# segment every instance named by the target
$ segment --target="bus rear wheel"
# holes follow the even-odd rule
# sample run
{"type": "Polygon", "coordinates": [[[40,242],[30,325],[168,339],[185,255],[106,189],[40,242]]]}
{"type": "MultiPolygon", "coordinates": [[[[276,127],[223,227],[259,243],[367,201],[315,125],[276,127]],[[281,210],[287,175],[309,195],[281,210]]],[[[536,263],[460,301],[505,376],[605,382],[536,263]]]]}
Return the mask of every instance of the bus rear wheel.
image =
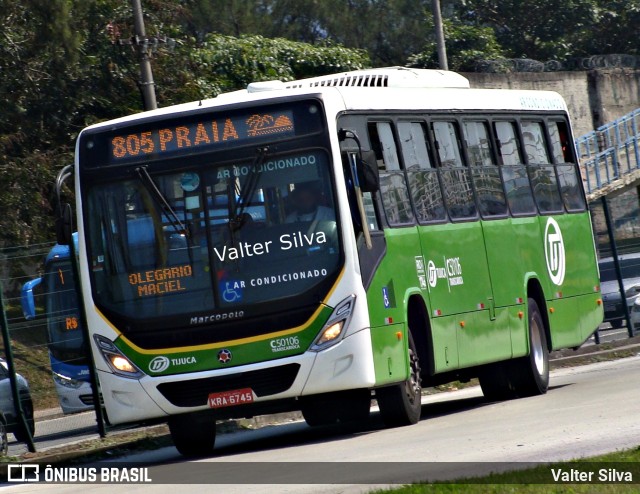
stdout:
{"type": "Polygon", "coordinates": [[[417,351],[413,338],[409,331],[408,355],[410,367],[410,376],[405,382],[388,387],[380,388],[376,390],[376,397],[380,411],[381,416],[385,424],[390,427],[410,425],[417,423],[421,415],[421,394],[422,390],[420,373],[421,369],[417,351]]]}
{"type": "Polygon", "coordinates": [[[510,366],[510,362],[500,362],[490,365],[482,371],[479,377],[480,386],[485,397],[490,401],[501,401],[510,399],[515,397],[515,395],[509,375],[511,371],[510,366]]]}
{"type": "Polygon", "coordinates": [[[549,384],[549,354],[544,321],[537,303],[534,299],[528,298],[528,321],[529,355],[513,361],[510,378],[514,392],[519,397],[523,397],[546,394],[549,384]]]}
{"type": "Polygon", "coordinates": [[[183,414],[170,417],[168,424],[170,432],[174,445],[180,454],[189,457],[195,457],[204,456],[212,453],[214,448],[216,435],[216,424],[213,415],[209,412],[197,412],[195,413],[183,414]]]}
{"type": "Polygon", "coordinates": [[[367,389],[358,389],[354,390],[344,391],[311,396],[301,398],[301,411],[304,418],[308,425],[313,427],[337,424],[350,424],[361,423],[367,421],[369,416],[371,403],[371,392],[367,389]]]}

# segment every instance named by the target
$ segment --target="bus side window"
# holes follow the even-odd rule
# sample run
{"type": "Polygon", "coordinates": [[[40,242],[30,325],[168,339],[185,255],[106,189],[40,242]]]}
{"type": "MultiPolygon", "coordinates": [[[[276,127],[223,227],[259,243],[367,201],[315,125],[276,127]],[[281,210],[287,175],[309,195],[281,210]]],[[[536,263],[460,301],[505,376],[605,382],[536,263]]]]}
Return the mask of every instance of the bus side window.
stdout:
{"type": "Polygon", "coordinates": [[[405,170],[420,169],[426,169],[433,168],[428,149],[426,129],[423,123],[419,122],[398,122],[397,129],[405,165],[405,170]]]}
{"type": "Polygon", "coordinates": [[[509,166],[522,164],[523,162],[521,155],[520,148],[515,122],[509,121],[495,121],[494,127],[500,158],[503,165],[509,166]]]}
{"type": "Polygon", "coordinates": [[[551,162],[547,149],[545,141],[545,137],[542,122],[534,121],[521,121],[521,127],[525,152],[528,164],[547,164],[551,162]]]}
{"type": "Polygon", "coordinates": [[[400,166],[393,131],[389,122],[371,122],[367,125],[372,148],[375,153],[379,169],[388,171],[400,170],[400,166]]]}
{"type": "Polygon", "coordinates": [[[469,169],[465,167],[457,167],[453,168],[444,168],[440,170],[440,175],[442,182],[443,189],[448,212],[452,220],[465,220],[472,219],[477,217],[477,208],[469,169]]]}
{"type": "Polygon", "coordinates": [[[556,165],[560,195],[567,211],[574,212],[584,211],[586,207],[585,199],[580,186],[581,177],[579,173],[573,153],[573,147],[570,142],[568,127],[566,121],[550,121],[548,124],[548,131],[553,160],[556,165]]]}
{"type": "Polygon", "coordinates": [[[460,146],[459,134],[456,122],[446,121],[433,121],[432,126],[436,147],[441,166],[446,167],[457,167],[464,166],[460,146]]]}
{"type": "Polygon", "coordinates": [[[526,166],[522,165],[512,165],[501,167],[500,169],[505,188],[506,196],[512,216],[522,216],[531,215],[536,213],[536,206],[533,197],[530,181],[528,175],[526,166]]]}
{"type": "Polygon", "coordinates": [[[579,184],[581,177],[575,164],[562,164],[556,166],[561,197],[567,210],[573,212],[585,211],[586,207],[584,196],[581,188],[579,184]]]}
{"type": "Polygon", "coordinates": [[[530,178],[533,189],[535,199],[541,214],[550,213],[557,213],[563,211],[563,205],[558,188],[555,166],[550,165],[529,167],[530,178]]]}
{"type": "Polygon", "coordinates": [[[437,221],[446,221],[446,213],[436,169],[433,167],[428,147],[427,130],[425,124],[421,122],[398,122],[397,127],[411,196],[418,221],[422,224],[437,221]]]}
{"type": "Polygon", "coordinates": [[[555,163],[575,163],[572,154],[572,147],[569,141],[569,136],[566,122],[562,121],[553,121],[548,123],[548,128],[550,143],[553,159],[555,163]]]}
{"type": "Polygon", "coordinates": [[[375,153],[379,168],[381,168],[380,179],[380,192],[387,220],[390,226],[399,226],[413,223],[414,218],[404,172],[400,168],[393,131],[390,122],[369,122],[368,129],[371,146],[375,153]]]}
{"type": "Polygon", "coordinates": [[[480,213],[483,218],[502,217],[507,214],[507,208],[505,196],[500,174],[492,149],[487,122],[483,121],[464,121],[463,126],[463,132],[467,153],[467,158],[471,167],[471,173],[475,188],[480,213]]]}
{"type": "Polygon", "coordinates": [[[463,124],[464,137],[466,145],[469,164],[475,166],[489,166],[496,165],[491,148],[491,143],[487,127],[487,123],[482,121],[465,121],[463,124]]]}

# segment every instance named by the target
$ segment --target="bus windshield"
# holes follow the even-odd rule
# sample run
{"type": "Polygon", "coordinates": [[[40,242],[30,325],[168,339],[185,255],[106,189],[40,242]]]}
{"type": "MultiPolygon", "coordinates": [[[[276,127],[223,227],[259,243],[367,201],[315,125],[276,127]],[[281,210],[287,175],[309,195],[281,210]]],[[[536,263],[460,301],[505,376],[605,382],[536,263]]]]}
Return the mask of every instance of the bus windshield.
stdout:
{"type": "Polygon", "coordinates": [[[45,269],[46,304],[48,327],[49,349],[52,355],[57,361],[75,365],[86,364],[86,353],[83,347],[83,337],[79,321],[79,309],[75,283],[69,259],[50,262],[45,269]]]}
{"type": "Polygon", "coordinates": [[[88,192],[87,236],[92,269],[94,298],[98,306],[131,322],[181,315],[191,324],[205,319],[198,314],[214,315],[251,308],[257,314],[273,311],[273,302],[296,296],[306,298],[308,304],[321,302],[327,292],[320,289],[337,276],[342,259],[336,219],[337,214],[328,153],[321,147],[276,154],[261,148],[254,159],[235,162],[216,163],[206,156],[199,159],[197,166],[178,172],[155,172],[152,165],[121,181],[96,184],[88,192]]]}

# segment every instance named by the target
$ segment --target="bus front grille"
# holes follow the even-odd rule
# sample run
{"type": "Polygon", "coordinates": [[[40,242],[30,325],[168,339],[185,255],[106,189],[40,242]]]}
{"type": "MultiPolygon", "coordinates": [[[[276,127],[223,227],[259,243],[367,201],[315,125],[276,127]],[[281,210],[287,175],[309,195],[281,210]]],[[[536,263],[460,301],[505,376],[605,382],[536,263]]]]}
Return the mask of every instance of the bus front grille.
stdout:
{"type": "Polygon", "coordinates": [[[189,407],[202,406],[207,404],[209,394],[246,388],[251,388],[257,397],[261,397],[280,393],[285,391],[291,387],[298,373],[300,365],[295,363],[286,365],[216,377],[162,383],[157,386],[158,391],[172,404],[179,407],[189,407]]]}

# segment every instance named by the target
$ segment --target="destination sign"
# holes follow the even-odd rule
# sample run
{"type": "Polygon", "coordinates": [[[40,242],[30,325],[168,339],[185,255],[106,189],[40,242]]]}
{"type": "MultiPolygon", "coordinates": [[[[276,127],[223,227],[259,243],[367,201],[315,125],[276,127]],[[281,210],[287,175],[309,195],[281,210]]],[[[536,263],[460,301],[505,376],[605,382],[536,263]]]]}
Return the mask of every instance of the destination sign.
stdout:
{"type": "Polygon", "coordinates": [[[156,157],[177,152],[210,148],[232,142],[240,143],[244,141],[256,140],[263,137],[272,136],[282,137],[296,134],[292,110],[282,110],[277,112],[244,114],[227,117],[223,116],[215,119],[207,119],[169,126],[140,131],[113,137],[110,144],[110,156],[113,163],[130,158],[138,158],[152,155],[156,157]]]}

